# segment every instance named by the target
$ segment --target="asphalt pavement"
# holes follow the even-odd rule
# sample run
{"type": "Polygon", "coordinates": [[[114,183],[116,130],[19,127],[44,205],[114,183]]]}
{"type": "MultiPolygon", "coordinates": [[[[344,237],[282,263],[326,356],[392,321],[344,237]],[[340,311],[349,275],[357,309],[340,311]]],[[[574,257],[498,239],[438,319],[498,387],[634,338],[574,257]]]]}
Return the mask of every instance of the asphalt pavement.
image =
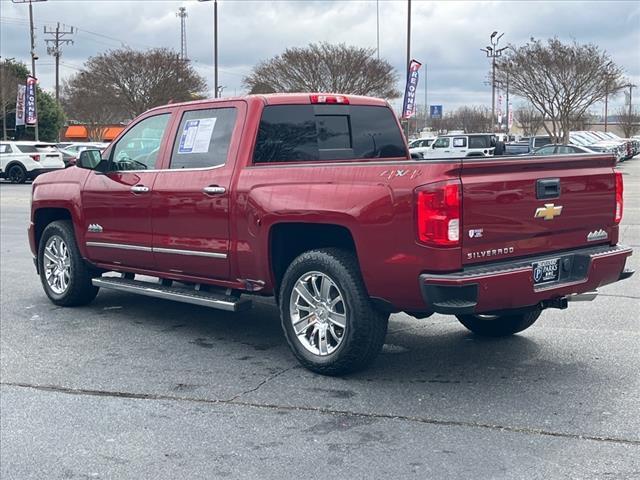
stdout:
{"type": "MultiPolygon", "coordinates": [[[[511,338],[486,340],[472,336],[452,317],[436,315],[421,321],[403,314],[392,315],[384,352],[367,371],[341,378],[322,377],[302,369],[291,355],[280,330],[277,309],[272,302],[259,298],[248,313],[236,314],[105,290],[87,307],[67,309],[54,306],[45,297],[31,260],[27,239],[30,185],[0,184],[0,479],[65,479],[364,478],[472,479],[640,479],[640,273],[625,282],[603,287],[596,301],[572,304],[567,311],[547,310],[533,327],[511,338]]],[[[640,271],[640,157],[619,165],[625,179],[625,212],[620,239],[637,250],[628,265],[640,271]]]]}

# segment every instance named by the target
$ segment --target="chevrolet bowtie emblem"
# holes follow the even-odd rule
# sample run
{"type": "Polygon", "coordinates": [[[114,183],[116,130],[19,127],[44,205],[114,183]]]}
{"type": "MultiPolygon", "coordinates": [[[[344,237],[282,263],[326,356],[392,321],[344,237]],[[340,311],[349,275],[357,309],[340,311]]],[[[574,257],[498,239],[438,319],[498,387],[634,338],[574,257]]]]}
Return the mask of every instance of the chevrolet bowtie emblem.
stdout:
{"type": "Polygon", "coordinates": [[[545,204],[544,207],[537,208],[535,213],[534,218],[544,218],[544,220],[553,220],[555,216],[559,216],[562,211],[563,206],[556,206],[552,203],[550,204],[545,204]]]}

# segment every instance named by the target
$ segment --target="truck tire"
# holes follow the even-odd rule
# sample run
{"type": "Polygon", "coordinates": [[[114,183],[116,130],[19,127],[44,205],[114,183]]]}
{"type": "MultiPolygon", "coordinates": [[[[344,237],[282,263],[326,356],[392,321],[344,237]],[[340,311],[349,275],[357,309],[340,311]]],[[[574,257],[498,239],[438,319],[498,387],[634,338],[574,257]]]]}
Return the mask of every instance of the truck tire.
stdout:
{"type": "Polygon", "coordinates": [[[541,309],[532,309],[532,310],[503,315],[456,315],[457,319],[469,330],[478,336],[497,337],[508,336],[525,330],[535,323],[541,313],[541,309]]]}
{"type": "Polygon", "coordinates": [[[60,306],[78,306],[90,303],[97,295],[99,288],[94,286],[91,281],[95,272],[83,259],[78,249],[71,221],[54,221],[45,228],[39,244],[38,255],[38,267],[42,284],[46,294],[53,303],[60,306]]]}
{"type": "Polygon", "coordinates": [[[25,169],[22,165],[18,164],[13,164],[15,165],[11,165],[7,171],[7,177],[11,183],[17,184],[21,184],[26,182],[27,178],[27,174],[25,169]]]}
{"type": "Polygon", "coordinates": [[[284,274],[279,297],[282,327],[289,346],[300,363],[311,371],[325,375],[341,375],[362,369],[371,363],[380,352],[386,336],[389,314],[375,309],[370,300],[363,282],[355,255],[335,247],[308,251],[295,258],[284,274]]]}

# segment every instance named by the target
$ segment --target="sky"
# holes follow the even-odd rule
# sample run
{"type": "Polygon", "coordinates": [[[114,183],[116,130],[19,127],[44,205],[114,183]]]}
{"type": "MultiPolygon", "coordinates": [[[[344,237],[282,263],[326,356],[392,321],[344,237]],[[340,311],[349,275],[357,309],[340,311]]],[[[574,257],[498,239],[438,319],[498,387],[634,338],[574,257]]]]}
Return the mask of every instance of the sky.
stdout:
{"type": "MultiPolygon", "coordinates": [[[[557,37],[564,41],[595,44],[603,48],[624,71],[631,82],[640,86],[640,1],[428,1],[412,0],[411,56],[422,63],[418,100],[419,105],[425,105],[424,83],[426,70],[426,103],[443,105],[445,112],[464,105],[491,105],[491,88],[485,84],[490,65],[481,48],[489,44],[489,34],[495,30],[504,33],[500,45],[522,45],[532,37],[542,39],[557,37]]],[[[376,48],[376,19],[379,18],[380,55],[402,73],[406,60],[407,0],[267,1],[218,0],[219,85],[224,86],[223,96],[243,95],[242,79],[256,63],[282,53],[287,47],[301,47],[321,41],[376,48]]],[[[52,92],[55,84],[54,58],[47,54],[43,27],[55,28],[56,23],[74,27],[76,34],[65,36],[75,43],[63,47],[60,74],[63,79],[79,71],[90,56],[126,46],[136,49],[166,47],[180,51],[180,20],[176,15],[179,7],[186,7],[187,53],[194,66],[208,81],[212,93],[213,71],[213,2],[186,1],[120,0],[49,0],[32,4],[36,29],[37,75],[43,88],[52,92]]],[[[20,60],[30,66],[28,6],[0,0],[0,57],[20,60]]],[[[611,99],[610,112],[624,103],[624,94],[611,99]]],[[[634,91],[634,105],[640,105],[640,89],[634,91]]],[[[397,88],[404,92],[404,72],[397,88]]],[[[391,102],[396,109],[400,108],[401,98],[391,102]]],[[[521,99],[513,98],[514,107],[525,102],[521,99]]],[[[602,113],[602,105],[596,105],[593,113],[602,113]]]]}

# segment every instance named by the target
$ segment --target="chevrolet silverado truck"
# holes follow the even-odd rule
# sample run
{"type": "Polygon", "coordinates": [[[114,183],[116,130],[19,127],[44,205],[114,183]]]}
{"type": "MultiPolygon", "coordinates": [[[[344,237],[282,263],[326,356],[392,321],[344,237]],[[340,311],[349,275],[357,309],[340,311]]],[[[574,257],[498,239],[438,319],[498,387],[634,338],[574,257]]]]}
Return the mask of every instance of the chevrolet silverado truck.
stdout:
{"type": "Polygon", "coordinates": [[[297,359],[312,371],[333,376],[363,368],[373,360],[383,347],[390,313],[405,312],[420,319],[436,313],[455,315],[468,330],[478,335],[503,336],[520,332],[532,325],[545,308],[566,308],[570,299],[592,299],[596,288],[631,276],[624,264],[633,251],[617,242],[623,209],[623,182],[612,155],[580,154],[546,157],[475,157],[412,161],[397,118],[387,102],[375,98],[322,94],[286,94],[200,101],[157,107],[136,118],[105,151],[83,150],[75,167],[39,176],[33,184],[29,242],[44,291],[56,306],[77,306],[92,302],[101,287],[231,311],[247,309],[255,296],[273,296],[278,303],[284,335],[297,359]],[[156,139],[156,148],[134,151],[131,139],[156,139]]]}

